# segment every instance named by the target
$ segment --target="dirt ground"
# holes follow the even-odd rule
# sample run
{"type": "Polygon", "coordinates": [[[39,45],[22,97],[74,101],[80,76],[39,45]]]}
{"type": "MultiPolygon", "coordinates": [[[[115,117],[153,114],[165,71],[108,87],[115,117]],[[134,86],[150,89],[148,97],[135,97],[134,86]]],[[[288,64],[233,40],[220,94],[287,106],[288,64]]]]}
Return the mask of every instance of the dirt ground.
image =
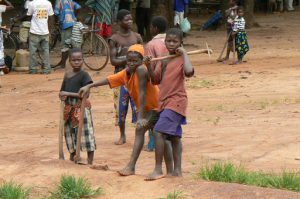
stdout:
{"type": "MultiPolygon", "coordinates": [[[[134,126],[128,123],[127,132],[127,143],[119,147],[112,143],[118,138],[118,130],[113,124],[113,110],[112,91],[107,87],[93,89],[91,96],[92,108],[98,149],[95,154],[95,164],[107,164],[110,170],[106,171],[93,170],[83,165],[76,165],[69,161],[58,161],[58,141],[59,105],[58,93],[62,80],[64,71],[57,71],[50,75],[31,75],[14,72],[1,77],[0,100],[0,181],[11,180],[34,188],[30,198],[41,198],[49,193],[58,182],[62,173],[88,177],[94,187],[102,186],[106,193],[98,198],[129,198],[133,199],[144,198],[150,199],[164,197],[175,190],[183,192],[187,198],[300,198],[300,194],[287,191],[232,184],[209,182],[193,178],[203,165],[217,161],[229,161],[242,165],[248,169],[279,172],[284,170],[299,171],[300,145],[299,129],[300,111],[300,52],[299,47],[300,11],[289,13],[256,16],[261,27],[248,30],[250,51],[245,58],[246,63],[236,66],[215,62],[224,44],[225,31],[192,31],[185,40],[188,49],[205,48],[205,41],[215,51],[210,60],[207,55],[194,55],[190,57],[195,68],[196,76],[187,80],[187,87],[189,100],[188,113],[188,125],[184,126],[183,145],[183,177],[173,179],[167,178],[151,182],[144,181],[145,176],[151,172],[154,166],[154,153],[142,152],[137,164],[135,176],[121,177],[115,172],[125,166],[130,157],[134,136],[134,126]]],[[[101,73],[89,71],[93,79],[97,80],[112,73],[112,66],[108,65],[101,73]]],[[[69,156],[65,147],[65,157],[69,156]]],[[[194,22],[199,23],[195,17],[194,22]]]]}

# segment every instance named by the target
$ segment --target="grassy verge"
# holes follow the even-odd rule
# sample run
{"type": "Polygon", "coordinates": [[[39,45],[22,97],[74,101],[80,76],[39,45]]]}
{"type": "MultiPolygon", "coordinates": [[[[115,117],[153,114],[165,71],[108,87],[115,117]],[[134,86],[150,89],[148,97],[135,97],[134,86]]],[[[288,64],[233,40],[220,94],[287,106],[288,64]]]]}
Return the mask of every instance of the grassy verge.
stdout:
{"type": "Polygon", "coordinates": [[[30,188],[26,188],[21,185],[22,184],[17,184],[13,182],[5,182],[0,185],[0,198],[7,199],[24,199],[28,198],[29,194],[31,190],[30,188]]]}
{"type": "Polygon", "coordinates": [[[61,178],[59,185],[57,186],[55,191],[51,193],[50,199],[71,199],[90,198],[95,197],[103,193],[103,190],[100,186],[96,189],[92,189],[90,184],[87,180],[87,179],[81,177],[77,179],[73,176],[63,175],[61,178]]]}
{"type": "Polygon", "coordinates": [[[206,166],[201,168],[200,172],[197,177],[205,180],[225,182],[232,183],[237,183],[241,184],[258,186],[263,187],[267,187],[280,189],[284,189],[293,191],[300,192],[300,174],[298,173],[287,172],[285,171],[280,174],[269,173],[265,173],[260,171],[256,172],[251,172],[247,171],[242,167],[238,167],[230,163],[222,163],[218,162],[210,166],[206,166]]]}

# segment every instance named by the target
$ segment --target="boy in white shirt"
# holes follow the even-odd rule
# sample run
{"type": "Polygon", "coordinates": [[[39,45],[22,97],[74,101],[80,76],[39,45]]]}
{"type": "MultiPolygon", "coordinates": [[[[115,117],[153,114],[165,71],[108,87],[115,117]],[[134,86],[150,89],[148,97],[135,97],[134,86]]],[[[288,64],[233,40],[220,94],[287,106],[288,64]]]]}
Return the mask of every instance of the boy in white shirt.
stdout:
{"type": "Polygon", "coordinates": [[[54,15],[51,2],[46,0],[33,0],[28,6],[27,16],[32,16],[30,29],[29,42],[29,50],[30,54],[29,67],[29,74],[37,74],[37,63],[36,59],[37,55],[37,49],[42,49],[43,67],[44,65],[43,72],[45,74],[51,73],[51,68],[49,62],[49,37],[48,20],[49,16],[54,15]]]}

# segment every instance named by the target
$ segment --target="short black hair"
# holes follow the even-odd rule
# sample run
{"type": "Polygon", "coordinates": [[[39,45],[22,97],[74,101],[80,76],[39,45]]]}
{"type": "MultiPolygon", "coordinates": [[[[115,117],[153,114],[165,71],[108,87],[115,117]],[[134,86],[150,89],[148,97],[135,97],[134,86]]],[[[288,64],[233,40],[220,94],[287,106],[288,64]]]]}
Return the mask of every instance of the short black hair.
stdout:
{"type": "Polygon", "coordinates": [[[69,58],[75,53],[81,53],[83,57],[83,55],[82,50],[79,48],[73,48],[69,50],[69,58]]]}
{"type": "Polygon", "coordinates": [[[122,9],[118,11],[117,16],[117,21],[119,21],[123,20],[125,16],[131,14],[129,10],[123,9],[122,9]]]}
{"type": "Polygon", "coordinates": [[[166,30],[168,25],[167,19],[163,16],[154,16],[151,21],[152,26],[157,28],[159,31],[159,33],[163,33],[167,31],[166,30]]]}
{"type": "Polygon", "coordinates": [[[171,28],[167,30],[166,35],[176,35],[182,42],[183,38],[183,33],[181,29],[177,28],[171,28]]]}

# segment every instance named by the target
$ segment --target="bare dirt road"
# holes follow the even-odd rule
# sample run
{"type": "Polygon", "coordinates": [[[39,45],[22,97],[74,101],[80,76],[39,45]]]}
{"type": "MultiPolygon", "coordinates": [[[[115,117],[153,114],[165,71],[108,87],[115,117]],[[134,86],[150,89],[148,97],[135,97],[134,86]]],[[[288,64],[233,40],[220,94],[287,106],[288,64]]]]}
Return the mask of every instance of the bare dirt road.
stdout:
{"type": "MultiPolygon", "coordinates": [[[[256,17],[261,27],[248,30],[250,50],[245,59],[246,63],[234,66],[215,62],[224,42],[225,31],[192,31],[185,41],[189,49],[204,48],[206,41],[215,52],[210,61],[206,55],[195,55],[191,57],[196,73],[195,77],[186,80],[189,100],[188,115],[188,125],[184,126],[183,147],[183,178],[163,179],[152,182],[145,182],[144,177],[152,171],[154,164],[154,153],[142,152],[137,164],[135,176],[121,177],[115,171],[123,168],[129,159],[134,137],[134,127],[128,123],[127,132],[127,143],[119,147],[112,143],[118,138],[118,130],[113,124],[113,112],[112,91],[107,87],[92,90],[91,98],[98,150],[95,155],[95,163],[109,166],[110,170],[106,171],[93,170],[84,165],[76,165],[67,160],[58,161],[58,141],[59,105],[58,93],[63,77],[63,71],[57,71],[50,75],[33,75],[14,73],[1,77],[0,100],[0,180],[12,180],[34,188],[30,198],[41,198],[54,188],[62,174],[69,174],[88,177],[94,187],[99,186],[104,188],[105,194],[98,198],[129,198],[133,199],[144,198],[150,199],[164,197],[175,190],[184,192],[188,198],[300,198],[300,193],[232,184],[209,182],[194,179],[201,166],[217,161],[229,161],[242,165],[248,169],[279,172],[285,169],[299,172],[300,162],[294,158],[300,158],[300,139],[299,132],[300,110],[300,42],[299,38],[300,24],[300,12],[296,12],[256,17]]],[[[113,72],[109,64],[101,73],[89,71],[95,81],[113,72]]],[[[65,148],[65,156],[69,154],[65,148]]]]}

